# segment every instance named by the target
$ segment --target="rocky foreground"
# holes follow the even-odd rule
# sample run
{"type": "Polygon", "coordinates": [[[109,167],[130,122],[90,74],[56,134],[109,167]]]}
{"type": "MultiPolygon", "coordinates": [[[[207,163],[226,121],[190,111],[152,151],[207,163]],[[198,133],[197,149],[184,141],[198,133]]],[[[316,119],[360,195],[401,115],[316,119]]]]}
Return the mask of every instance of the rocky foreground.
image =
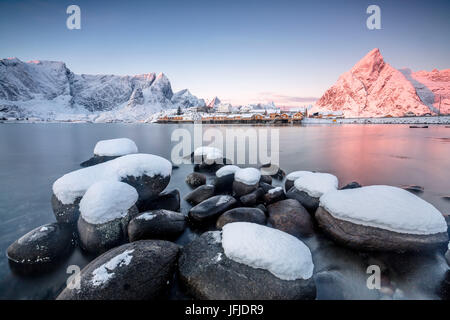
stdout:
{"type": "Polygon", "coordinates": [[[202,299],[364,299],[447,298],[450,286],[447,261],[448,231],[446,219],[436,208],[409,191],[391,186],[362,186],[355,182],[339,187],[338,177],[328,173],[296,171],[287,175],[279,167],[269,164],[256,168],[241,168],[224,159],[221,150],[209,147],[198,148],[191,156],[194,171],[185,178],[192,191],[182,197],[192,206],[187,215],[180,212],[181,195],[178,190],[166,190],[174,168],[168,160],[155,155],[140,154],[133,141],[126,139],[99,141],[95,149],[93,158],[83,163],[83,168],[69,173],[56,180],[53,186],[52,206],[57,221],[34,229],[13,243],[7,250],[11,268],[19,274],[32,274],[48,272],[66,258],[76,245],[96,258],[81,270],[79,283],[67,286],[57,297],[64,300],[155,299],[167,298],[176,281],[187,298],[202,299]],[[174,242],[188,227],[197,230],[199,235],[183,247],[174,242]],[[379,281],[368,285],[371,274],[366,271],[369,266],[376,266],[381,272],[379,281]]]}

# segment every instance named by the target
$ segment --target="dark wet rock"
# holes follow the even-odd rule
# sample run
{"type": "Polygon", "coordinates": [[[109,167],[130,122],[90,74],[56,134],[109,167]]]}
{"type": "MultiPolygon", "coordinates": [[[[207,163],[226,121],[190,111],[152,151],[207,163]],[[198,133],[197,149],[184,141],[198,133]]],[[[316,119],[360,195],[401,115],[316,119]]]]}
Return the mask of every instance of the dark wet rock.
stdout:
{"type": "Polygon", "coordinates": [[[264,190],[261,188],[257,188],[257,189],[251,192],[250,193],[240,197],[240,202],[245,206],[252,206],[256,205],[259,201],[261,201],[264,195],[264,190]]]}
{"type": "Polygon", "coordinates": [[[342,187],[341,190],[350,189],[361,188],[362,186],[357,182],[354,181],[342,187]]]}
{"type": "Polygon", "coordinates": [[[214,181],[214,185],[216,192],[228,192],[232,191],[234,178],[234,173],[226,175],[220,177],[216,177],[214,181]]]}
{"type": "Polygon", "coordinates": [[[205,163],[201,163],[199,164],[195,164],[194,167],[194,172],[200,172],[213,173],[225,165],[220,163],[209,164],[205,163]]]}
{"type": "Polygon", "coordinates": [[[205,184],[206,182],[206,176],[200,173],[196,172],[191,172],[193,173],[188,174],[186,178],[186,183],[193,188],[197,188],[197,187],[205,184]]]}
{"type": "Polygon", "coordinates": [[[87,265],[80,273],[81,281],[79,289],[65,288],[57,298],[59,300],[144,300],[161,298],[166,295],[175,270],[176,261],[179,250],[179,246],[171,242],[158,240],[142,240],[117,247],[101,255],[87,265]]]}
{"type": "Polygon", "coordinates": [[[261,174],[264,175],[268,175],[276,179],[281,180],[286,176],[286,174],[279,166],[274,164],[269,163],[267,164],[263,164],[260,168],[261,174]]]}
{"type": "Polygon", "coordinates": [[[180,193],[178,189],[176,189],[169,191],[165,191],[159,194],[157,198],[150,200],[141,202],[138,208],[140,212],[148,211],[152,210],[163,209],[174,211],[179,211],[180,207],[180,193]]]}
{"type": "Polygon", "coordinates": [[[131,219],[138,215],[138,210],[136,206],[132,206],[128,211],[128,214],[124,217],[115,219],[104,223],[98,224],[89,223],[80,215],[77,226],[78,227],[79,243],[84,250],[95,254],[102,253],[110,249],[120,245],[127,241],[127,225],[131,219]]]}
{"type": "Polygon", "coordinates": [[[281,187],[277,187],[270,190],[264,195],[264,203],[269,204],[286,199],[284,191],[281,187]]]}
{"type": "Polygon", "coordinates": [[[172,169],[178,169],[179,167],[179,166],[172,163],[172,169]]]}
{"type": "Polygon", "coordinates": [[[51,200],[52,207],[56,220],[61,223],[74,224],[76,223],[80,214],[79,209],[79,203],[82,197],[78,197],[72,204],[63,204],[53,193],[51,200]]]}
{"type": "Polygon", "coordinates": [[[235,208],[227,211],[222,214],[218,219],[216,223],[217,229],[221,229],[225,224],[235,222],[250,222],[265,225],[266,221],[266,217],[264,213],[261,209],[257,208],[251,208],[242,207],[238,208],[235,208]]]}
{"type": "Polygon", "coordinates": [[[276,188],[275,187],[266,183],[262,182],[260,182],[259,185],[259,187],[263,189],[265,193],[272,189],[276,188]]]}
{"type": "Polygon", "coordinates": [[[93,157],[85,161],[80,164],[81,167],[87,167],[95,165],[109,161],[114,159],[118,157],[119,156],[102,156],[94,155],[93,157]]]}
{"type": "Polygon", "coordinates": [[[308,237],[314,233],[314,229],[312,219],[310,215],[302,205],[297,200],[291,199],[287,199],[272,204],[267,207],[269,217],[268,222],[275,228],[297,237],[308,237]]]}
{"type": "Polygon", "coordinates": [[[170,181],[170,175],[166,176],[156,175],[152,177],[145,175],[138,177],[127,177],[121,181],[130,185],[135,188],[138,193],[139,197],[136,206],[141,207],[143,203],[148,202],[154,199],[158,198],[162,191],[166,188],[170,181]]]}
{"type": "Polygon", "coordinates": [[[128,236],[130,242],[147,239],[166,239],[168,240],[173,239],[180,235],[184,230],[186,226],[186,216],[183,214],[178,212],[161,209],[158,210],[150,211],[139,214],[139,215],[131,220],[128,225],[128,236]]]}
{"type": "Polygon", "coordinates": [[[268,175],[261,175],[260,182],[266,183],[270,185],[272,184],[272,177],[268,175]]]}
{"type": "Polygon", "coordinates": [[[405,185],[407,186],[402,186],[402,188],[413,193],[414,194],[419,194],[424,192],[424,188],[422,186],[414,185],[405,185]]]}
{"type": "Polygon", "coordinates": [[[397,251],[399,252],[428,250],[445,245],[448,241],[448,237],[447,232],[427,235],[423,235],[399,233],[379,228],[360,225],[334,218],[328,211],[320,206],[316,212],[315,217],[319,225],[323,230],[327,234],[335,241],[342,244],[358,250],[366,250],[397,251]]]}
{"type": "Polygon", "coordinates": [[[262,204],[259,204],[255,207],[258,208],[263,211],[267,216],[268,212],[268,211],[266,207],[262,204]]]}
{"type": "Polygon", "coordinates": [[[287,179],[285,180],[285,184],[284,184],[286,192],[287,192],[293,188],[294,186],[294,184],[295,180],[291,180],[287,179]]]}
{"type": "Polygon", "coordinates": [[[69,254],[73,247],[73,228],[67,224],[55,223],[50,223],[34,229],[17,240],[9,246],[6,253],[11,265],[16,272],[23,273],[30,273],[47,271],[54,264],[58,262],[69,254]]]}
{"type": "Polygon", "coordinates": [[[448,201],[450,201],[450,196],[443,196],[442,199],[448,201]]]}
{"type": "Polygon", "coordinates": [[[290,199],[294,199],[301,203],[304,208],[308,210],[311,214],[314,214],[317,209],[319,205],[319,198],[309,196],[306,192],[300,191],[293,186],[286,194],[286,197],[290,199]]]}
{"type": "Polygon", "coordinates": [[[244,195],[246,195],[257,189],[259,184],[257,183],[253,185],[249,185],[241,182],[239,181],[234,181],[233,184],[233,191],[236,197],[240,197],[244,195]]]}
{"type": "Polygon", "coordinates": [[[180,279],[185,287],[196,299],[229,300],[284,300],[315,299],[315,287],[313,279],[304,280],[300,279],[291,281],[281,280],[266,270],[253,268],[241,263],[228,259],[223,250],[220,240],[220,233],[216,231],[205,233],[184,247],[179,259],[179,269],[180,279]]]}
{"type": "Polygon", "coordinates": [[[206,184],[198,187],[192,191],[185,195],[184,200],[194,205],[196,205],[205,200],[215,195],[215,189],[214,185],[210,185],[206,184]]]}
{"type": "Polygon", "coordinates": [[[205,200],[197,205],[190,209],[189,216],[192,220],[196,222],[200,222],[214,218],[235,206],[237,202],[235,198],[231,196],[227,195],[217,195],[205,200]]]}

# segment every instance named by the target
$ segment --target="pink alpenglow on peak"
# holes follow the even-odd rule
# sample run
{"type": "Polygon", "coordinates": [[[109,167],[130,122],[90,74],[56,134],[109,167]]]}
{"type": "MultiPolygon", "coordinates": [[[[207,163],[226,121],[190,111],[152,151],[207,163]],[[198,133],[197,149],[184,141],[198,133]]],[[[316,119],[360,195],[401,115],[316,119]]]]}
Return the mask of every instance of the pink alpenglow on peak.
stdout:
{"type": "Polygon", "coordinates": [[[362,59],[354,65],[352,69],[341,75],[336,83],[324,93],[309,113],[342,111],[345,117],[383,117],[388,116],[399,117],[412,114],[417,115],[436,114],[440,98],[435,95],[441,92],[441,113],[448,112],[450,85],[448,70],[427,72],[422,71],[413,73],[406,71],[399,71],[384,61],[378,48],[371,51],[362,59]]]}

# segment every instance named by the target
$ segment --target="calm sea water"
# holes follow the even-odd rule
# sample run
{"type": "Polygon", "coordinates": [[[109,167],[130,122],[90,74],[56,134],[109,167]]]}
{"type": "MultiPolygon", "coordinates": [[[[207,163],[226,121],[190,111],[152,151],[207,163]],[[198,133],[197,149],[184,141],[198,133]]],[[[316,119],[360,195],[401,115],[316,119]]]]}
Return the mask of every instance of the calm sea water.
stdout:
{"type": "MultiPolygon", "coordinates": [[[[107,124],[0,124],[0,299],[53,299],[63,287],[68,276],[65,271],[68,265],[76,264],[83,268],[90,260],[77,249],[56,271],[37,277],[21,277],[11,273],[5,253],[7,247],[19,237],[35,227],[54,221],[50,200],[52,183],[63,174],[79,168],[79,164],[90,157],[97,140],[125,137],[133,139],[137,144],[141,152],[156,154],[170,159],[171,149],[174,144],[170,142],[172,130],[182,128],[192,131],[193,125],[107,124]]],[[[423,186],[424,191],[420,196],[430,202],[442,212],[450,214],[450,203],[444,196],[450,196],[450,129],[443,126],[431,126],[427,129],[411,129],[405,125],[325,125],[321,126],[296,126],[276,127],[280,136],[280,165],[287,172],[298,170],[313,170],[332,173],[338,176],[341,186],[354,180],[362,184],[415,185],[423,186]]],[[[190,190],[184,182],[185,176],[192,171],[192,165],[184,165],[174,171],[168,189],[178,188],[183,196],[190,190]]],[[[177,242],[184,244],[196,236],[189,229],[177,242]]],[[[236,126],[216,126],[222,132],[236,126]]],[[[182,202],[183,211],[187,212],[190,206],[182,202]]],[[[268,127],[252,127],[264,131],[268,127]]]]}

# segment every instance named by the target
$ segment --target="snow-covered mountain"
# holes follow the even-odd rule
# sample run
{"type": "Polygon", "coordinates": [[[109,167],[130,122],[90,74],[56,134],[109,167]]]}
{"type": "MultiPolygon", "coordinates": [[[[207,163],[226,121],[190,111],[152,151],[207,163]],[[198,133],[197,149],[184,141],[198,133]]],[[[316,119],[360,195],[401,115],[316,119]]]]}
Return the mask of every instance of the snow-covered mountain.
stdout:
{"type": "Polygon", "coordinates": [[[134,121],[146,119],[150,114],[163,110],[180,107],[205,106],[205,101],[194,96],[186,89],[179,92],[173,93],[169,79],[162,73],[158,75],[151,73],[132,76],[100,75],[78,75],[71,72],[63,62],[45,61],[37,61],[23,62],[15,58],[10,59],[0,59],[0,116],[13,117],[38,117],[44,119],[83,119],[111,121],[118,120],[134,121]]]}
{"type": "Polygon", "coordinates": [[[330,88],[325,93],[316,103],[310,112],[342,111],[345,117],[365,117],[402,116],[413,113],[417,115],[434,114],[438,111],[436,106],[439,102],[438,94],[441,93],[441,113],[448,113],[450,100],[450,75],[449,70],[427,72],[423,71],[413,73],[409,71],[399,71],[384,61],[379,49],[373,49],[350,70],[341,75],[336,83],[330,88]]]}

